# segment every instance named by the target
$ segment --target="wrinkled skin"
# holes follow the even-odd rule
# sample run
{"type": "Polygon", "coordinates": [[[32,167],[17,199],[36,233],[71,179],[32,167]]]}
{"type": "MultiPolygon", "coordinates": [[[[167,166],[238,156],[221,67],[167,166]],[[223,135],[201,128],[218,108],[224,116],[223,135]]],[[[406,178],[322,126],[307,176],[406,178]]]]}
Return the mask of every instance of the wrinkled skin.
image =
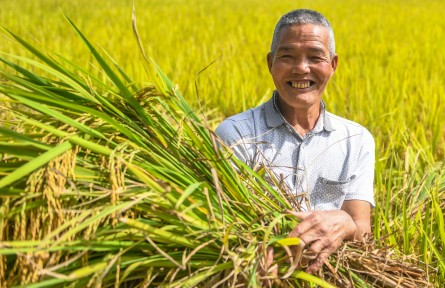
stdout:
{"type": "Polygon", "coordinates": [[[302,136],[313,128],[320,114],[320,102],[322,95],[329,80],[333,75],[338,63],[338,56],[334,54],[331,58],[328,47],[329,37],[328,30],[324,27],[311,24],[293,25],[284,27],[281,31],[279,41],[275,52],[270,52],[267,56],[268,67],[279,95],[279,101],[280,111],[286,119],[302,136]]]}

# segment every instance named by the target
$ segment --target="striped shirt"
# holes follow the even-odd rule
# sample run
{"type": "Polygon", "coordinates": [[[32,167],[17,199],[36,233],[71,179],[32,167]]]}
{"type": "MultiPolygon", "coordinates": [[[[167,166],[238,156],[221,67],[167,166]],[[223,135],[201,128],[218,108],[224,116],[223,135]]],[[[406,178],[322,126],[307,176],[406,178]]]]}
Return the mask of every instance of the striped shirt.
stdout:
{"type": "Polygon", "coordinates": [[[334,115],[326,111],[323,101],[321,115],[313,129],[302,138],[291,125],[284,119],[277,106],[277,92],[270,100],[259,106],[228,118],[221,123],[215,131],[222,141],[232,148],[237,157],[256,170],[265,165],[272,174],[267,179],[272,183],[272,177],[278,180],[279,186],[290,195],[295,195],[300,203],[300,210],[321,210],[340,209],[344,200],[364,200],[374,206],[373,186],[375,155],[375,144],[372,135],[362,126],[349,120],[334,115]]]}

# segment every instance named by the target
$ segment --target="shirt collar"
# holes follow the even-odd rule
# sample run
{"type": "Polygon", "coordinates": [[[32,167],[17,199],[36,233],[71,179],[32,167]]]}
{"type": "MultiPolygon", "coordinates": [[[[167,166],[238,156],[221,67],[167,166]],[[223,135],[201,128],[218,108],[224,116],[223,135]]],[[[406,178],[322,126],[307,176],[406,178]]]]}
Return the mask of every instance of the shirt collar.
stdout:
{"type": "MultiPolygon", "coordinates": [[[[269,127],[274,128],[281,125],[286,123],[278,107],[278,92],[275,90],[272,95],[272,99],[265,103],[265,114],[266,122],[269,127]]],[[[314,129],[314,132],[319,132],[324,129],[329,132],[335,131],[331,124],[330,117],[328,113],[326,113],[326,109],[323,100],[321,100],[321,112],[320,117],[314,129]]]]}
{"type": "Polygon", "coordinates": [[[273,94],[271,99],[265,103],[265,116],[268,127],[274,128],[279,126],[285,123],[284,119],[281,114],[281,113],[278,108],[278,105],[277,100],[278,94],[276,90],[273,93],[273,94]]]}
{"type": "MultiPolygon", "coordinates": [[[[331,132],[335,130],[332,126],[330,119],[330,115],[326,112],[326,108],[323,100],[321,100],[321,106],[322,112],[320,116],[322,119],[323,127],[326,131],[331,132]]],[[[320,120],[319,122],[321,122],[320,120]]]]}

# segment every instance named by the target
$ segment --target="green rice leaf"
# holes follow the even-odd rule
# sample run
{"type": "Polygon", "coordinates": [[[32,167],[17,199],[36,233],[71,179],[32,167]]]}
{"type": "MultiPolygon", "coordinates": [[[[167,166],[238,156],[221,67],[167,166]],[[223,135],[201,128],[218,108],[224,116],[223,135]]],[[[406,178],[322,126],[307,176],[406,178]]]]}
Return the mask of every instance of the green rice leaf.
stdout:
{"type": "Polygon", "coordinates": [[[0,179],[0,189],[12,184],[16,181],[23,178],[27,175],[46,164],[50,161],[72,148],[71,143],[67,142],[63,142],[55,147],[23,165],[15,170],[15,171],[0,179]]]}

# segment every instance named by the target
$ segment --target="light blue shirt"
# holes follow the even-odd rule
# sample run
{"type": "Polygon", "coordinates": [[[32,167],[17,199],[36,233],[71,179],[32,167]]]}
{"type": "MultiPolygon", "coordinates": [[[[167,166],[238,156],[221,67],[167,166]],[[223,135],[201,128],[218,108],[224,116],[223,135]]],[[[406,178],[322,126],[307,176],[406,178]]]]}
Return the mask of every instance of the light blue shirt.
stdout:
{"type": "Polygon", "coordinates": [[[259,106],[228,118],[221,123],[215,131],[222,141],[232,148],[236,156],[252,168],[257,170],[264,166],[270,171],[272,176],[266,177],[273,187],[278,187],[272,183],[273,176],[279,182],[279,186],[290,195],[296,195],[301,210],[321,210],[340,209],[345,200],[364,200],[374,206],[373,186],[375,155],[375,144],[372,136],[367,129],[356,123],[327,112],[323,102],[320,116],[313,130],[302,137],[295,130],[284,118],[277,107],[277,93],[275,92],[273,98],[259,106]]]}

